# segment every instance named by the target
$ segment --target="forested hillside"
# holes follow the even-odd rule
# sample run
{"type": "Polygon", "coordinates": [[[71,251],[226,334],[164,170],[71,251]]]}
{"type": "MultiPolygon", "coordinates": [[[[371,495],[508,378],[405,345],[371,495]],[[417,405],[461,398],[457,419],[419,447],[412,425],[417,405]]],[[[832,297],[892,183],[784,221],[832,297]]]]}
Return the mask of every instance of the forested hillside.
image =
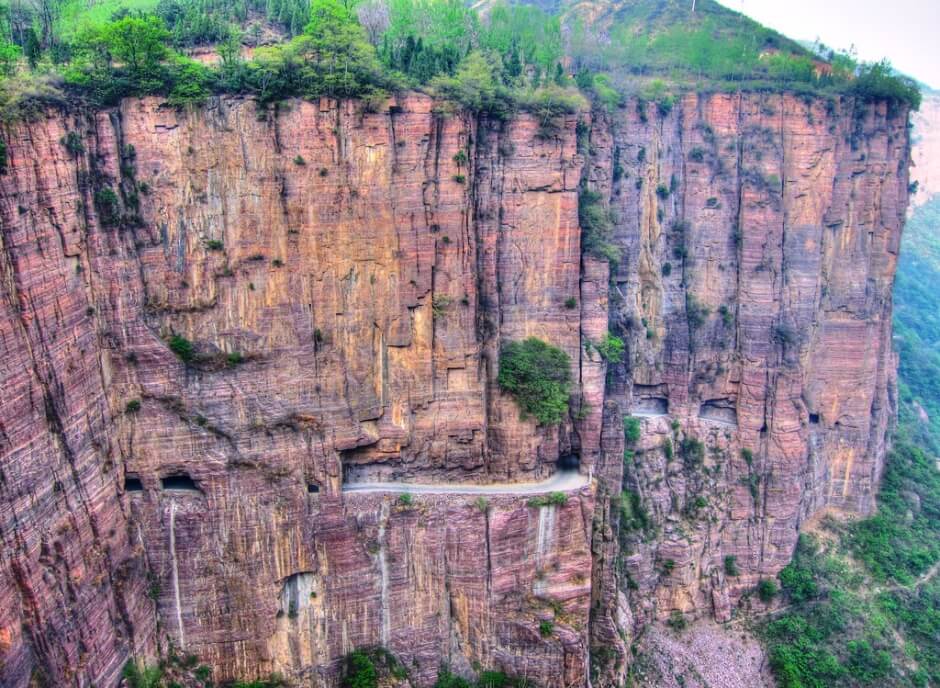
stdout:
{"type": "Polygon", "coordinates": [[[896,343],[900,356],[900,371],[901,425],[911,433],[911,438],[935,455],[940,457],[940,312],[937,301],[940,290],[940,196],[935,196],[925,204],[916,208],[906,227],[895,292],[896,304],[895,315],[896,343]]]}
{"type": "Polygon", "coordinates": [[[472,10],[457,0],[364,0],[355,3],[338,0],[241,0],[232,4],[210,0],[109,0],[93,4],[83,0],[42,0],[35,4],[0,4],[0,103],[7,119],[21,115],[38,105],[77,98],[95,106],[115,104],[121,97],[163,93],[177,107],[199,104],[213,93],[236,92],[254,94],[263,105],[291,97],[362,97],[373,103],[402,88],[423,88],[464,108],[504,115],[516,107],[533,110],[546,119],[579,106],[575,87],[613,108],[633,91],[669,110],[680,90],[739,89],[792,90],[809,94],[854,94],[864,99],[917,104],[920,95],[911,82],[894,76],[887,64],[860,65],[847,56],[820,47],[815,53],[709,0],[701,1],[694,15],[676,0],[650,0],[610,4],[597,16],[579,12],[576,4],[557,16],[532,5],[497,3],[472,10]],[[195,45],[212,46],[218,58],[206,64],[186,54],[195,45]]]}

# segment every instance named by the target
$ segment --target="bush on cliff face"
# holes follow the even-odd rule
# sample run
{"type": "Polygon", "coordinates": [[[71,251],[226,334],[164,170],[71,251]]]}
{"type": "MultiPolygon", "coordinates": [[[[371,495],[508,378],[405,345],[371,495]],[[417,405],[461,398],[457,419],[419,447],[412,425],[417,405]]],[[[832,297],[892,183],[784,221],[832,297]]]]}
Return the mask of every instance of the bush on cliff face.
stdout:
{"type": "Polygon", "coordinates": [[[195,355],[195,349],[191,341],[180,335],[175,334],[170,337],[168,343],[169,347],[182,361],[187,362],[192,361],[195,355]]]}
{"type": "Polygon", "coordinates": [[[613,224],[610,212],[604,205],[601,194],[592,190],[582,189],[579,194],[579,222],[582,232],[581,239],[583,252],[599,258],[605,258],[612,263],[620,262],[620,251],[611,243],[611,236],[613,224]]]}
{"type": "Polygon", "coordinates": [[[618,337],[607,333],[602,341],[593,344],[602,358],[609,363],[617,363],[622,361],[625,349],[624,342],[618,337]]]}
{"type": "Polygon", "coordinates": [[[556,491],[546,494],[533,497],[528,500],[527,504],[532,507],[563,506],[567,503],[567,497],[565,493],[556,491]]]}
{"type": "Polygon", "coordinates": [[[760,600],[765,603],[769,603],[776,597],[778,590],[776,583],[770,579],[762,579],[757,586],[757,592],[760,600]]]}
{"type": "Polygon", "coordinates": [[[356,650],[347,657],[344,668],[344,676],[342,682],[343,688],[376,688],[378,684],[378,673],[374,663],[369,654],[360,650],[356,650]]]}
{"type": "Polygon", "coordinates": [[[125,666],[123,670],[122,675],[130,688],[156,688],[161,685],[163,676],[163,670],[158,667],[148,667],[144,665],[139,665],[134,661],[130,661],[125,666]]]}
{"type": "Polygon", "coordinates": [[[540,425],[553,425],[559,423],[568,411],[571,377],[569,356],[562,350],[536,338],[532,337],[520,342],[512,342],[505,345],[500,352],[498,383],[503,390],[513,395],[522,411],[523,417],[533,416],[540,425]]]}
{"type": "Polygon", "coordinates": [[[623,421],[625,443],[630,446],[635,445],[641,437],[641,423],[639,419],[631,416],[624,416],[623,421]]]}
{"type": "Polygon", "coordinates": [[[407,679],[407,670],[389,651],[382,647],[373,647],[353,651],[344,659],[341,683],[342,688],[376,688],[380,685],[385,686],[393,686],[407,679]]]}

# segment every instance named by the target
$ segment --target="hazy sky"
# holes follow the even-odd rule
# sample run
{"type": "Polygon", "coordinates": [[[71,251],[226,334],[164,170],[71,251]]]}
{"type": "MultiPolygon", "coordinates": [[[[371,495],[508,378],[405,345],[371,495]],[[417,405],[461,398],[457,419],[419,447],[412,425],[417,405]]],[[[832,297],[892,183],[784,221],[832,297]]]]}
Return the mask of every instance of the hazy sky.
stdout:
{"type": "Polygon", "coordinates": [[[870,61],[887,57],[897,69],[909,74],[936,89],[940,89],[940,0],[718,0],[725,6],[744,13],[762,23],[798,40],[814,40],[818,37],[828,46],[841,49],[856,45],[859,58],[870,61]]]}

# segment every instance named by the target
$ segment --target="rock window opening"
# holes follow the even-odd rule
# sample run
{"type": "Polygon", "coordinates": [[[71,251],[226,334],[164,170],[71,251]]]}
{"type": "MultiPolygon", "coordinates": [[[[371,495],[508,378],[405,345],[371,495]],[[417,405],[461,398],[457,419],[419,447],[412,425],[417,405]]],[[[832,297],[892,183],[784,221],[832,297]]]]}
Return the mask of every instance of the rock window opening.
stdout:
{"type": "Polygon", "coordinates": [[[133,477],[125,476],[124,485],[124,489],[125,493],[136,492],[136,493],[143,492],[143,485],[141,479],[137,477],[133,477]]]}
{"type": "Polygon", "coordinates": [[[703,419],[728,425],[737,425],[737,421],[736,406],[734,401],[730,399],[715,399],[708,400],[701,404],[699,412],[699,417],[703,419]]]}
{"type": "Polygon", "coordinates": [[[320,486],[314,483],[307,483],[307,490],[308,494],[317,494],[320,490],[320,486]]]}
{"type": "Polygon", "coordinates": [[[199,491],[199,488],[190,476],[183,474],[179,475],[168,476],[161,479],[161,486],[163,490],[190,491],[199,491]]]}
{"type": "Polygon", "coordinates": [[[668,399],[664,397],[642,397],[634,400],[632,415],[640,417],[652,417],[668,415],[668,399]]]}

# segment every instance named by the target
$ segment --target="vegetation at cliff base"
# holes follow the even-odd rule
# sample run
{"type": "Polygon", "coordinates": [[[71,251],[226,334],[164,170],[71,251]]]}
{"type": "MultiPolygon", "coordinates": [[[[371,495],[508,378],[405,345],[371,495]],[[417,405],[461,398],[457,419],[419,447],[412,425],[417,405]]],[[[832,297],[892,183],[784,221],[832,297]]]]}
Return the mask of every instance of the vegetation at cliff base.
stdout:
{"type": "Polygon", "coordinates": [[[526,688],[532,685],[529,681],[510,676],[500,671],[482,670],[474,681],[453,673],[444,666],[438,673],[438,678],[433,688],[526,688]]]}
{"type": "Polygon", "coordinates": [[[568,412],[568,408],[571,380],[571,364],[569,356],[562,350],[534,337],[521,341],[506,343],[500,352],[498,382],[501,388],[513,396],[521,409],[523,416],[533,416],[541,426],[558,424],[568,412]]]}
{"type": "Polygon", "coordinates": [[[900,418],[878,496],[878,510],[872,517],[855,522],[824,521],[817,535],[802,535],[793,560],[778,576],[786,607],[762,626],[771,666],[781,688],[880,686],[940,686],[940,472],[937,467],[940,441],[940,324],[934,299],[940,288],[940,197],[916,209],[906,227],[895,289],[895,344],[900,353],[900,418]]]}
{"type": "Polygon", "coordinates": [[[278,674],[272,674],[268,678],[248,681],[229,681],[217,684],[212,681],[213,670],[211,666],[200,664],[198,656],[192,654],[181,656],[171,650],[168,656],[157,665],[150,665],[134,660],[129,661],[124,667],[122,674],[123,681],[127,688],[181,688],[185,686],[198,686],[209,688],[214,685],[220,685],[230,688],[287,688],[290,684],[278,674]]]}
{"type": "Polygon", "coordinates": [[[380,686],[388,686],[405,681],[408,676],[407,670],[397,659],[393,654],[383,647],[369,647],[355,650],[346,656],[343,661],[341,683],[342,688],[376,688],[380,686]]]}
{"type": "Polygon", "coordinates": [[[126,664],[123,669],[122,676],[130,688],[157,688],[162,685],[163,671],[160,667],[142,665],[132,661],[126,664]]]}

